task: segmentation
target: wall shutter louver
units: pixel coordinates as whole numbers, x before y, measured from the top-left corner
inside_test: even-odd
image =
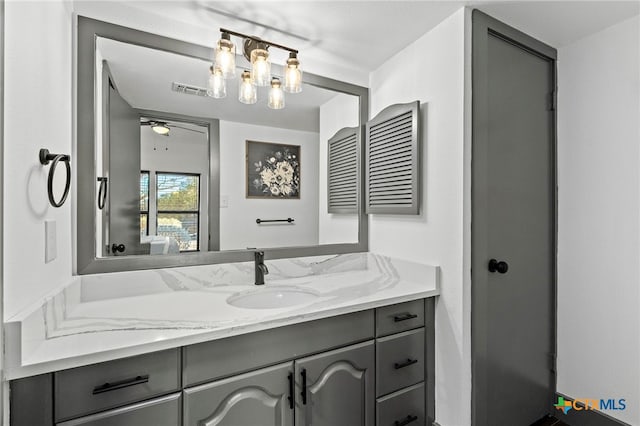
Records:
[[[420,167],[419,144],[419,100],[405,104],[397,104],[387,107],[366,124],[366,206],[365,210],[367,214],[419,214],[419,196],[420,190],[419,183]]]
[[[338,131],[328,142],[328,170],[327,174],[328,186],[327,193],[328,209],[328,213],[341,214],[358,212],[359,184],[359,174],[360,148],[361,132],[360,127],[354,127],[352,128],[344,128]]]

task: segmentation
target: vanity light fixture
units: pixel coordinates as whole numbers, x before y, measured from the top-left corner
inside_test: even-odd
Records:
[[[257,101],[257,91],[256,86],[254,82],[251,77],[251,74],[248,70],[244,70],[240,78],[239,87],[239,101],[246,104],[255,104]]]
[[[216,65],[210,67],[210,74],[207,91],[207,95],[217,99],[226,97],[226,84],[224,78],[223,73],[220,67]]]
[[[291,93],[297,93],[301,92],[302,88],[302,71],[300,67],[300,63],[297,57],[297,52],[290,52],[289,57],[286,62],[285,69],[285,82],[284,91]]]
[[[235,46],[231,39],[231,35],[243,39],[243,55],[251,64],[251,71],[246,70],[240,75],[238,100],[246,104],[253,104],[257,102],[257,87],[266,87],[270,85],[268,107],[275,109],[284,109],[284,91],[291,93],[298,93],[302,91],[302,72],[298,56],[298,50],[256,37],[221,28],[221,39],[216,43],[214,64],[210,70],[210,74],[208,95],[215,98],[223,98],[226,94],[226,89],[224,79],[228,79],[234,76],[235,64]],[[290,52],[284,67],[284,86],[279,78],[272,78],[271,71],[271,60],[268,49],[272,47]],[[233,66],[233,70],[229,67]]]
[[[257,86],[264,87],[269,85],[271,78],[271,64],[269,59],[269,55],[266,44],[262,42],[255,43],[258,46],[250,51],[250,59],[252,66],[251,73],[251,77]]]
[[[215,53],[215,66],[219,67],[222,73],[225,78],[231,78],[235,76],[235,59],[236,51],[235,44],[231,41],[229,32],[222,31],[221,38],[216,44]]]
[[[268,103],[268,107],[272,109],[280,109],[284,108],[285,104],[284,94],[281,85],[280,79],[274,77],[271,81],[271,88],[269,91]]]

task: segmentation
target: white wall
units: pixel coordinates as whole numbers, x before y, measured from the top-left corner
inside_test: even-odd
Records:
[[[71,280],[72,260],[71,197],[59,210],[50,206],[47,199],[46,182],[48,167],[40,166],[37,156],[40,148],[47,148],[54,153],[72,154],[72,31],[71,4],[60,2],[12,2],[5,3],[5,54],[4,177],[3,181],[4,191],[4,319],[10,318],[35,300]],[[56,220],[57,228],[57,260],[44,264],[44,220]],[[59,171],[59,176],[64,177],[63,166]],[[72,168],[76,166],[72,156]]]
[[[200,249],[207,251],[209,230],[208,223],[209,162],[209,142],[205,127],[200,128],[205,134],[173,127],[168,136],[160,135],[153,131],[151,126],[141,126],[141,170],[146,170],[150,172],[150,188],[156,184],[155,173],[160,172],[191,173],[200,175]],[[155,225],[157,217],[156,213],[152,206],[156,206],[156,191],[150,189],[150,196],[149,230],[151,235],[155,235]]]
[[[422,207],[420,216],[401,216],[371,215],[370,220],[370,250],[377,253],[441,266],[441,294],[436,307],[436,419],[442,426],[461,426],[470,424],[471,411],[470,352],[467,320],[464,311],[470,309],[463,289],[464,177],[464,84],[465,10],[460,9],[432,30],[393,57],[370,76],[371,103],[371,118],[390,104],[419,100],[426,105],[427,120],[423,124],[426,136],[422,146],[423,173],[422,180]]]
[[[634,425],[640,425],[640,323],[640,119],[640,19],[635,17],[562,48],[558,52],[559,89],[558,94],[558,161],[559,203],[558,290],[558,391],[573,398],[626,398],[627,410],[606,413]]]
[[[338,94],[320,107],[319,128],[319,159],[321,166],[319,172],[319,244],[352,243],[358,242],[358,214],[328,214],[327,209],[327,167],[328,141],[339,130],[346,127],[357,127],[359,120],[359,98],[354,96],[345,94]]]
[[[318,146],[318,133],[299,131],[224,121],[220,121],[220,197],[228,199],[228,208],[220,208],[220,250],[243,249],[250,247],[279,247],[318,244],[318,175],[319,169]],[[294,145],[300,145],[300,199],[246,199],[246,140]],[[290,217],[296,221],[291,225],[282,223],[256,225],[256,219],[285,219]]]
[[[4,127],[3,123],[4,119],[4,38],[5,28],[4,11],[5,5],[4,1],[0,1],[0,162],[4,162]],[[4,407],[7,402],[8,396],[8,383],[0,383],[0,422],[4,424],[8,423],[8,416],[4,414],[9,410],[4,410]],[[3,318],[3,308],[2,304],[3,296],[3,246],[2,242],[3,228],[3,224],[0,222],[0,318]],[[0,349],[0,377],[4,377],[4,351]],[[0,327],[0,347],[4,348],[4,327]],[[3,199],[0,199],[0,221],[4,215],[4,204]],[[4,181],[4,177],[1,169],[0,174],[3,176],[2,181]],[[0,197],[2,197],[2,188],[0,188]],[[2,163],[0,163],[0,168],[3,169]]]

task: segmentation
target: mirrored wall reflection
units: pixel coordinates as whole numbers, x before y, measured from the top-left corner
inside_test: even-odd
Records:
[[[149,244],[150,254],[172,254],[198,251],[203,247],[208,247],[208,222],[209,164],[208,160],[209,150],[206,127],[175,121],[165,121],[152,117],[143,117],[140,122],[141,161],[140,166],[140,236],[142,244]]]
[[[343,127],[358,126],[358,97],[305,84],[301,94],[286,94],[286,108],[279,110],[268,109],[268,88],[258,88],[257,104],[247,105],[238,102],[238,85],[235,80],[226,85],[227,96],[219,100],[207,95],[210,62],[98,37],[96,44],[96,97],[97,149],[96,175],[108,179],[108,194],[104,209],[97,211],[96,252],[102,256],[190,254],[196,252],[254,248],[309,246],[323,244],[358,242],[358,214],[328,214],[327,209],[327,140]],[[238,56],[238,75],[250,65]]]

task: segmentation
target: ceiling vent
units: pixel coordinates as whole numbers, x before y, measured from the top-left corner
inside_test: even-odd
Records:
[[[176,92],[190,95],[203,96],[207,96],[207,89],[182,83],[172,82],[172,90]]]

